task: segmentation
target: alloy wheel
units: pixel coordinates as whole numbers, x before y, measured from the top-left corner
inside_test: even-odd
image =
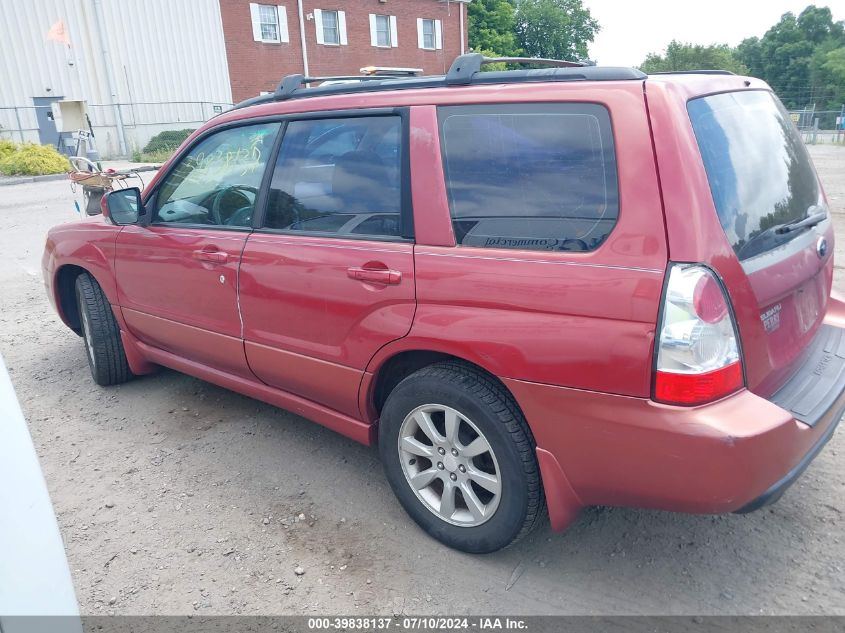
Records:
[[[469,418],[453,408],[438,404],[426,404],[415,409],[406,416],[400,428],[398,447],[400,460],[406,480],[417,497],[429,511],[450,524],[465,527],[475,527],[489,520],[498,508],[501,497],[501,473],[490,443],[480,430]]]

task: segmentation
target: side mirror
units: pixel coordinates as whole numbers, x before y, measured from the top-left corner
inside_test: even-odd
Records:
[[[142,213],[143,206],[141,200],[140,188],[134,187],[133,188],[119,189],[109,192],[103,196],[101,203],[101,208],[103,216],[116,225],[128,225],[137,223]]]

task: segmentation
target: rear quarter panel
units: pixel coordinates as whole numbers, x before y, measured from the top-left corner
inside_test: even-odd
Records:
[[[598,91],[594,85],[552,84],[484,87],[461,89],[462,99],[472,103],[567,101],[600,103],[609,109],[617,157],[620,198],[619,221],[607,240],[595,252],[583,253],[464,247],[455,245],[440,159],[436,109],[434,105],[413,107],[411,123],[411,150],[415,225],[418,229],[415,256],[418,308],[410,335],[383,348],[367,368],[374,372],[387,358],[401,351],[416,349],[441,351],[470,360],[501,377],[637,396],[648,396],[654,332],[667,253],[659,189],[641,82],[608,82]]]

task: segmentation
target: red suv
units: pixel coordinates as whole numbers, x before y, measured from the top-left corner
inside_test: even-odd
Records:
[[[295,412],[365,444],[378,444],[388,480],[406,511],[432,536],[465,552],[491,552],[528,533],[547,511],[554,529],[562,529],[587,505],[620,505],[702,513],[747,512],[777,499],[828,441],[845,407],[845,304],[831,297],[833,230],[824,194],[799,134],[771,89],[760,80],[713,72],[646,75],[634,69],[582,66],[480,73],[484,58],[470,54],[457,59],[446,76],[389,78],[305,88],[315,78],[287,77],[275,93],[246,101],[195,132],[144,191],[120,190],[105,198],[103,216],[53,228],[42,261],[48,293],[65,324],[83,337],[95,382],[110,386],[164,365]]]

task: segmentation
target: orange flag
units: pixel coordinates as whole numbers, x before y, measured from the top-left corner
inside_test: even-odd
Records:
[[[51,26],[47,34],[46,39],[62,43],[70,47],[70,39],[65,26],[64,21],[60,19]]]

